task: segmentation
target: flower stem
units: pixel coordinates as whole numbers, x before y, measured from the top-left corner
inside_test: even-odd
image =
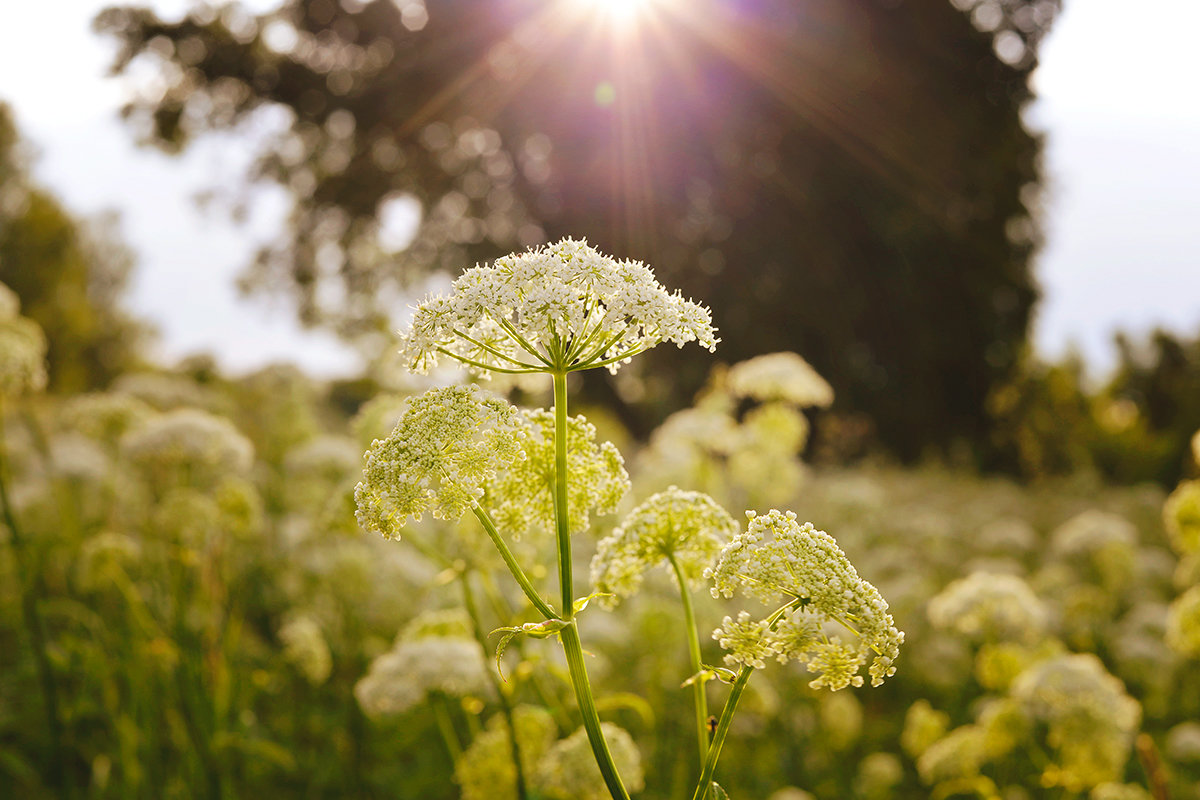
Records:
[[[515,770],[515,787],[519,800],[528,800],[528,792],[511,700],[507,690],[496,673],[488,669],[487,674],[499,699],[502,713],[509,731],[511,753]],[[459,575],[465,606],[471,621],[473,634],[486,655],[489,655],[486,635],[483,629],[473,591],[470,583],[471,575],[468,571]]]
[[[461,759],[463,750],[449,712],[448,699],[444,694],[438,693],[432,700],[431,704],[438,729],[452,761],[456,764]]]
[[[6,411],[0,403],[0,508],[4,525],[8,528],[10,541],[18,571],[18,578],[28,582],[20,591],[23,622],[29,637],[35,668],[40,684],[49,740],[49,784],[55,788],[60,797],[70,797],[72,793],[65,762],[65,754],[62,743],[63,728],[58,705],[57,683],[49,657],[43,620],[38,607],[42,586],[41,575],[25,550],[26,542],[8,494],[7,480],[8,462],[5,448],[4,415]]]
[[[705,800],[710,788],[718,759],[736,707],[754,669],[750,666],[743,664],[738,673],[724,707],[711,744],[708,749],[700,779],[693,795],[693,800]]]
[[[703,670],[698,634],[692,600],[682,571],[674,554],[668,552],[667,557],[678,581],[685,617],[685,625],[691,665],[691,675],[696,676]],[[692,684],[701,766],[705,761],[709,747],[707,724],[708,714],[705,681],[695,676]]]
[[[555,437],[555,463],[554,502],[563,618],[569,622],[561,631],[559,637],[563,647],[583,724],[606,786],[614,800],[629,800],[629,795],[623,785],[603,734],[587,674],[580,638],[574,617],[571,554],[567,486],[567,395],[565,370],[552,373],[554,393]]]
[[[566,375],[557,371],[553,376],[555,427],[555,461],[554,502],[559,572],[563,618],[570,620],[573,616],[573,603],[574,599],[567,487],[567,400]]]
[[[484,509],[477,505],[471,509],[482,525],[499,552],[506,565],[528,598],[538,611],[547,619],[556,619],[560,616],[541,598],[536,589],[519,565],[511,551],[500,535],[493,521]],[[565,605],[569,614],[570,602]]]
[[[569,671],[585,729],[600,771],[613,800],[629,800],[629,795],[622,782],[602,731],[595,703],[588,678],[576,622],[573,618],[570,623],[560,631],[560,637],[567,660]]]

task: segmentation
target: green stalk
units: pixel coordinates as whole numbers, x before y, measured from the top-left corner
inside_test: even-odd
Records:
[[[511,551],[500,535],[493,521],[484,509],[477,505],[472,508],[473,512],[482,525],[501,555],[506,565],[530,601],[546,619],[555,619],[559,618],[557,613],[541,598],[536,589],[519,565]],[[568,614],[570,607],[570,598],[563,604]]]
[[[682,571],[677,560],[672,553],[668,553],[667,557],[678,581],[685,617],[685,625],[693,678],[692,684],[700,757],[699,764],[704,765],[709,748],[707,725],[708,714],[705,681],[697,677],[703,668],[699,641],[692,600]]]
[[[744,664],[739,671],[723,710],[711,744],[708,748],[700,779],[693,795],[693,800],[705,800],[711,785],[717,762],[736,707],[754,669]]]
[[[511,753],[515,769],[515,782],[517,795],[520,800],[528,800],[528,792],[511,700],[506,689],[495,672],[488,668],[486,672],[500,701],[501,709],[509,731]],[[470,581],[470,573],[462,573],[460,576],[465,606],[471,620],[473,633],[484,652],[485,656],[489,656],[487,644],[487,637],[483,629]]]
[[[574,617],[571,555],[567,489],[567,395],[565,370],[552,373],[554,394],[555,432],[555,464],[554,499],[563,617],[569,623],[559,632],[583,723],[604,781],[614,800],[629,800],[629,796],[620,778],[603,734],[587,674],[580,638]]]
[[[61,797],[70,797],[72,793],[65,764],[65,755],[62,744],[63,727],[58,707],[57,685],[49,657],[43,620],[38,607],[38,598],[42,588],[41,574],[27,559],[23,531],[18,522],[7,490],[7,475],[8,467],[3,425],[5,410],[0,403],[0,509],[9,532],[19,577],[29,581],[20,593],[23,621],[29,638],[36,671],[41,687],[49,741],[49,783]]]
[[[554,500],[559,573],[561,593],[561,604],[564,619],[570,619],[574,616],[573,605],[574,600],[567,486],[567,400],[566,374],[555,372],[553,376],[555,427],[555,461]]]
[[[452,760],[456,765],[461,759],[463,750],[449,713],[447,697],[439,692],[436,696],[432,698],[431,706],[433,710],[437,726]]]

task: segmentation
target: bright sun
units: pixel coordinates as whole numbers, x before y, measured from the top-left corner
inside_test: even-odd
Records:
[[[615,22],[628,23],[635,21],[637,17],[656,1],[654,0],[570,0],[576,5],[598,15],[606,16]]]

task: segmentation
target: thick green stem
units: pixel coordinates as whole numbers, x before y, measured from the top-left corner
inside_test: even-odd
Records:
[[[709,748],[707,725],[708,714],[705,681],[698,677],[703,668],[698,634],[692,600],[682,571],[673,554],[668,554],[667,558],[674,572],[678,582],[685,616],[685,626],[691,664],[692,684],[700,758],[699,763],[704,764]]]
[[[497,529],[487,512],[477,505],[471,509],[500,553],[506,565],[530,601],[546,619],[558,619],[558,615],[539,595],[536,589],[523,571]],[[569,600],[563,605],[569,615],[570,604]]]
[[[613,800],[629,800],[629,795],[622,782],[602,731],[598,714],[588,678],[576,622],[572,620],[559,634],[567,660],[569,671],[585,729],[600,771]]]
[[[559,573],[563,615],[566,620],[572,618],[574,600],[567,484],[567,400],[566,374],[557,372],[553,376],[555,427],[555,461],[554,502]]]
[[[723,710],[711,743],[708,749],[700,779],[693,795],[693,800],[705,800],[708,794],[719,756],[737,705],[753,671],[752,667],[743,664],[735,680]]]
[[[496,673],[488,669],[487,674],[499,699],[501,710],[509,730],[510,748],[515,770],[515,782],[517,795],[520,800],[527,800],[528,792],[511,700],[506,689]],[[460,575],[465,607],[471,620],[473,633],[484,652],[485,656],[491,657],[488,651],[487,638],[482,625],[470,580],[470,573],[464,573]]]
[[[580,639],[574,618],[571,553],[567,487],[567,396],[565,371],[553,372],[555,428],[555,461],[554,502],[563,616],[570,623],[559,632],[583,724],[606,786],[614,800],[629,800],[629,795],[622,783],[600,726],[600,722],[588,678]]]

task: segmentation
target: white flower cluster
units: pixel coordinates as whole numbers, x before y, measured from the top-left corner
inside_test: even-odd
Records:
[[[832,387],[800,356],[793,352],[778,352],[755,357],[739,363],[730,368],[726,377],[730,393],[737,398],[748,398],[763,402],[780,401],[799,407],[829,407],[834,399]]]
[[[539,763],[534,782],[547,800],[607,800],[610,796],[601,775],[585,730],[581,728],[568,737],[557,742],[546,752]],[[601,722],[601,728],[617,769],[627,789],[635,793],[644,788],[644,774],[639,750],[629,734],[623,729],[611,723]]]
[[[748,511],[748,529],[732,538],[722,551],[716,565],[705,573],[714,580],[713,597],[730,596],[740,589],[766,603],[793,601],[799,606],[796,615],[785,615],[763,632],[764,645],[749,644],[749,615],[735,622],[728,616],[712,636],[730,642],[726,662],[762,665],[762,647],[766,646],[780,662],[792,659],[807,661],[808,669],[819,676],[809,685],[837,689],[864,683],[857,670],[871,658],[869,670],[873,687],[895,673],[894,663],[904,636],[895,626],[887,604],[874,586],[860,578],[832,536],[806,523],[800,526],[794,513],[774,510],[763,516]],[[836,634],[829,637],[821,627],[829,621],[855,632],[857,638],[849,643]]]
[[[64,404],[62,415],[65,425],[106,444],[116,443],[128,431],[136,427],[157,413],[151,406],[134,396],[118,392],[98,392],[73,396]]]
[[[320,435],[288,451],[284,463],[285,471],[289,478],[300,476],[319,479],[334,483],[357,470],[360,465],[361,451],[356,442],[349,437],[333,435]]]
[[[184,408],[157,415],[125,434],[120,443],[124,455],[148,474],[158,479],[172,476],[193,481],[211,481],[232,474],[245,474],[251,467],[254,455],[253,446],[229,420],[198,409]]]
[[[319,623],[311,615],[297,615],[287,620],[279,630],[279,638],[284,646],[284,657],[290,663],[294,664],[309,683],[315,686],[323,684],[332,672],[332,656]]]
[[[652,496],[633,510],[613,533],[600,541],[591,564],[591,576],[595,591],[614,595],[599,599],[608,606],[616,605],[617,598],[632,596],[640,586],[646,572],[657,565],[669,566],[669,560],[674,558],[691,590],[696,587],[726,541],[737,532],[738,526],[731,516],[706,494],[682,490],[673,486],[665,491]]]
[[[524,459],[525,422],[515,407],[472,386],[454,386],[431,390],[411,400],[399,424],[386,439],[375,441],[367,452],[362,481],[355,488],[358,522],[365,528],[395,539],[410,516],[418,521],[426,510],[439,519],[455,519],[474,505],[483,494],[483,482],[495,476],[497,468]]]
[[[47,343],[41,328],[34,321],[19,315],[19,301],[15,293],[4,284],[0,284],[0,398],[13,397],[45,388],[47,376],[45,366]]]
[[[1119,515],[1092,509],[1085,511],[1063,523],[1050,534],[1051,549],[1056,555],[1066,558],[1094,557],[1108,549],[1128,554],[1138,541],[1137,527]]]
[[[423,701],[427,695],[436,692],[456,696],[486,696],[491,692],[486,673],[488,668],[483,650],[475,640],[452,636],[432,636],[413,640],[399,639],[391,650],[373,660],[366,675],[356,683],[354,693],[364,713],[372,717],[402,713]]]
[[[1099,659],[1094,654],[1066,654],[1035,664],[1020,675],[1013,684],[1011,692],[1029,718],[1047,727],[1046,741],[1055,752],[1054,762],[1043,773],[1044,786],[1061,786],[1069,792],[1080,792],[1101,783],[1119,780],[1123,774],[1133,740],[1141,721],[1141,707],[1126,692],[1121,681],[1107,672]]]
[[[1044,607],[1028,584],[1016,575],[976,572],[964,578],[954,581],[929,601],[928,614],[930,620],[937,628],[950,629],[974,641],[1034,641],[1041,637],[1046,625],[1047,616]]]
[[[553,412],[538,409],[522,411],[524,438],[520,441],[526,459],[496,472],[485,486],[498,526],[517,537],[526,531],[541,532],[554,530],[555,422]],[[567,489],[570,532],[575,533],[589,529],[591,514],[612,514],[631,485],[618,448],[610,442],[596,443],[596,428],[582,416],[567,417],[567,473],[570,478]]]
[[[681,347],[692,340],[713,351],[717,342],[708,308],[668,292],[655,278],[649,267],[637,261],[620,261],[603,255],[582,241],[565,239],[545,247],[499,258],[491,265],[467,269],[453,284],[450,297],[431,297],[418,306],[410,329],[402,334],[401,356],[416,372],[429,372],[444,354],[472,364],[474,371],[546,371],[607,365],[613,372],[630,357],[668,340]]]

